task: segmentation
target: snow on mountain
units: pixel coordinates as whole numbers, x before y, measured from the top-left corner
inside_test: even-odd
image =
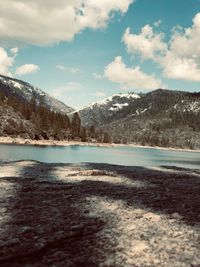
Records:
[[[76,112],[78,112],[81,118],[83,124],[88,126],[91,125],[100,125],[105,123],[109,120],[114,116],[117,117],[117,113],[120,111],[121,112],[137,99],[141,98],[140,97],[139,95],[132,93],[129,93],[125,94],[116,94],[105,99],[91,104],[82,108],[82,109],[77,110]]]
[[[128,103],[121,104],[117,103],[118,104],[114,104],[114,107],[112,107],[108,110],[115,111],[123,109],[123,107],[127,107],[128,105]]]
[[[200,110],[200,102],[198,101],[196,101],[190,102],[186,100],[182,100],[181,103],[175,104],[173,107],[174,110],[178,111],[187,112],[191,112],[198,113]]]
[[[74,109],[66,105],[60,101],[51,96],[40,89],[26,82],[9,77],[1,75],[0,76],[0,90],[4,91],[7,95],[14,95],[21,99],[23,101],[27,101],[29,102],[34,96],[38,103],[42,100],[45,106],[51,110],[56,112],[67,113],[72,112],[75,110]]]
[[[136,94],[132,93],[122,94],[119,93],[111,96],[107,98],[90,104],[91,105],[86,106],[83,108],[79,110],[79,112],[84,109],[86,108],[88,109],[92,109],[97,107],[101,107],[109,105],[119,105],[124,104],[123,102],[127,99],[135,99],[140,98],[140,96]],[[128,103],[127,104],[128,106]]]
[[[117,94],[109,97],[101,101],[96,102],[89,105],[77,111],[79,114],[84,125],[89,126],[93,125],[97,127],[102,127],[109,124],[114,122],[118,122],[122,119],[126,118],[126,123],[127,125],[131,124],[133,120],[147,119],[150,120],[156,120],[164,118],[171,120],[171,117],[178,116],[181,114],[188,113],[192,116],[196,116],[200,111],[200,93],[191,93],[183,91],[175,91],[164,89],[158,89],[153,91],[137,95],[133,93],[121,94]]]

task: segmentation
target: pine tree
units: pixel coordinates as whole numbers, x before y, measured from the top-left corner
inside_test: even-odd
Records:
[[[36,111],[37,105],[35,97],[32,97],[30,101],[30,108],[31,112],[35,113]]]
[[[95,127],[92,125],[90,128],[90,136],[93,138],[95,138]]]
[[[77,112],[75,113],[74,114],[72,118],[71,127],[72,134],[75,136],[73,137],[80,137],[81,125],[81,121],[79,116]]]
[[[81,132],[81,140],[82,142],[86,142],[87,140],[87,135],[86,128],[84,127],[82,127]]]
[[[110,143],[111,141],[110,135],[106,132],[105,131],[103,139],[103,143]]]

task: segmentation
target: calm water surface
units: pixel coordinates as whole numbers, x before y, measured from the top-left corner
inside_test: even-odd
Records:
[[[42,146],[18,145],[8,145],[0,144],[0,161],[29,160],[35,160],[43,162],[52,163],[72,163],[85,162],[108,163],[122,165],[139,166],[143,166],[147,167],[152,166],[175,166],[189,168],[193,168],[200,169],[200,153],[194,152],[170,151],[160,149],[148,148],[120,147],[112,147],[107,148],[103,147],[75,146],[62,147]]]

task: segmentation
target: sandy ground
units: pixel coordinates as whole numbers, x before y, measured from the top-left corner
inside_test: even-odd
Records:
[[[173,167],[148,169],[140,167],[129,167],[104,164],[47,164],[31,161],[21,161],[0,164],[0,266],[8,267],[29,266],[41,266],[64,267],[68,266],[133,267],[200,267],[200,170],[181,169]]]
[[[106,147],[122,147],[126,146],[130,147],[147,148],[152,148],[166,150],[179,151],[198,152],[199,154],[200,150],[200,149],[191,150],[191,149],[169,148],[164,147],[160,147],[144,146],[136,144],[118,144],[110,143],[112,144],[104,143],[89,142],[71,141],[65,141],[45,140],[33,140],[20,138],[4,137],[0,137],[0,144],[14,144],[29,145],[48,146],[70,146],[74,145],[87,146]]]

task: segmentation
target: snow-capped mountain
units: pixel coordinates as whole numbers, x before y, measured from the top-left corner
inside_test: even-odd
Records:
[[[140,96],[136,94],[132,93],[129,93],[125,94],[116,94],[105,99],[91,104],[75,112],[78,112],[81,118],[83,124],[87,126],[93,125],[98,126],[111,121],[114,117],[117,118],[119,113],[123,113],[123,109],[124,110],[132,103],[136,100],[140,98]]]
[[[96,126],[100,126],[111,123],[120,119],[133,117],[132,118],[136,119],[142,117],[147,117],[151,119],[160,118],[164,118],[170,114],[175,113],[187,113],[196,114],[200,112],[200,93],[191,93],[183,91],[174,91],[163,89],[157,89],[157,90],[143,94],[138,95],[133,93],[121,94],[117,94],[109,97],[103,101],[99,101],[83,108],[77,111],[80,115],[83,124],[88,126],[92,125]]]
[[[118,143],[138,143],[144,145],[190,148],[200,148],[200,93],[193,93],[182,91],[175,91],[163,89],[158,89],[150,92],[137,95],[129,93],[130,94],[117,94],[106,99],[90,105],[78,111],[80,115],[83,124],[89,126],[94,125],[96,128],[108,133],[111,137],[113,142]]]
[[[1,75],[0,76],[0,90],[1,90],[6,94],[10,96],[13,95],[22,100],[23,101],[27,101],[29,102],[34,96],[38,103],[42,100],[45,106],[51,110],[56,112],[65,113],[73,112],[75,110],[74,109],[66,105],[60,101],[51,96],[40,89],[36,87],[35,87],[28,83],[20,80],[5,76]]]

